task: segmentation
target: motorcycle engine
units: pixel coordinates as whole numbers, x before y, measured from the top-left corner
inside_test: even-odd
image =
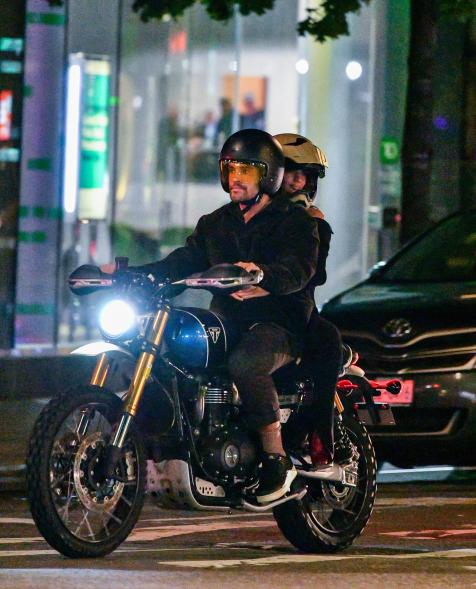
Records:
[[[200,436],[197,446],[205,470],[216,477],[234,480],[234,478],[243,479],[250,475],[257,465],[257,448],[251,437],[236,419],[239,401],[236,388],[225,383],[215,382],[202,387],[200,393],[203,400],[203,417],[201,421]]]

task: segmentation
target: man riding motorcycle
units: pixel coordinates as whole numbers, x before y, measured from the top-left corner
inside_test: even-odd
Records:
[[[296,416],[294,423],[290,423],[287,428],[288,436],[287,445],[293,447],[302,444],[307,434],[311,432],[310,443],[311,456],[316,464],[324,464],[331,461],[344,462],[352,457],[352,446],[339,421],[336,422],[335,443],[334,438],[334,399],[336,384],[342,360],[341,353],[342,342],[337,328],[330,322],[322,318],[314,306],[305,338],[305,351],[303,362],[311,372],[317,389],[312,405],[304,412]],[[328,255],[332,231],[322,212],[313,205],[319,178],[324,178],[328,162],[324,152],[303,136],[291,133],[274,135],[282,147],[285,158],[285,170],[282,184],[275,198],[288,199],[304,209],[316,222],[320,240],[316,271],[308,286],[308,291],[313,301],[315,288],[326,282],[326,260]]]
[[[260,503],[276,500],[288,492],[297,471],[283,449],[280,428],[279,400],[271,374],[297,356],[300,339],[305,331],[313,306],[308,284],[315,272],[319,239],[316,224],[305,212],[288,201],[270,199],[281,185],[284,169],[284,157],[279,143],[270,135],[261,130],[247,129],[238,132],[229,137],[223,146],[219,157],[221,185],[230,195],[230,203],[200,218],[194,231],[188,238],[185,246],[177,249],[160,261],[131,269],[149,274],[158,279],[166,277],[177,280],[221,263],[234,263],[248,270],[261,272],[263,276],[260,286],[248,291],[242,290],[232,295],[214,295],[211,308],[232,322],[239,330],[241,338],[228,360],[229,370],[239,390],[249,427],[259,433],[263,450],[262,467],[255,499]],[[115,267],[106,264],[101,270],[111,273]]]

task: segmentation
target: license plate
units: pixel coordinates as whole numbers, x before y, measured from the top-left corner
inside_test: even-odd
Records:
[[[398,395],[394,395],[385,390],[381,390],[379,396],[374,397],[376,402],[388,403],[390,405],[411,405],[414,397],[414,380],[403,380],[399,379],[402,385],[400,393]],[[385,384],[389,380],[377,379],[376,382],[380,384]]]

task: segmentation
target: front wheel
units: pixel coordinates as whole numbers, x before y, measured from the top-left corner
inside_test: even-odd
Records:
[[[308,492],[301,500],[288,502],[274,508],[274,516],[283,535],[298,549],[305,552],[330,553],[342,550],[349,546],[365,527],[372,512],[376,490],[376,474],[377,470],[375,454],[371,440],[364,426],[352,416],[343,416],[343,424],[358,453],[357,470],[357,485],[353,487],[307,478]]]
[[[140,515],[145,492],[146,459],[142,441],[137,431],[131,426],[112,479],[104,477],[103,458],[113,434],[114,427],[120,417],[122,404],[114,394],[98,387],[88,386],[76,389],[52,399],[38,417],[31,435],[27,460],[27,494],[32,515],[38,529],[51,546],[67,557],[98,557],[110,553],[126,539]]]

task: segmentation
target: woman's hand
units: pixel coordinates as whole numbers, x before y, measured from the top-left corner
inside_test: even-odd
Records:
[[[235,292],[229,295],[237,300],[241,301],[253,298],[260,297],[268,296],[270,293],[264,289],[258,286],[252,286]]]
[[[324,213],[317,207],[312,206],[312,207],[307,208],[306,211],[311,216],[315,218],[317,218],[324,219],[325,217]]]

